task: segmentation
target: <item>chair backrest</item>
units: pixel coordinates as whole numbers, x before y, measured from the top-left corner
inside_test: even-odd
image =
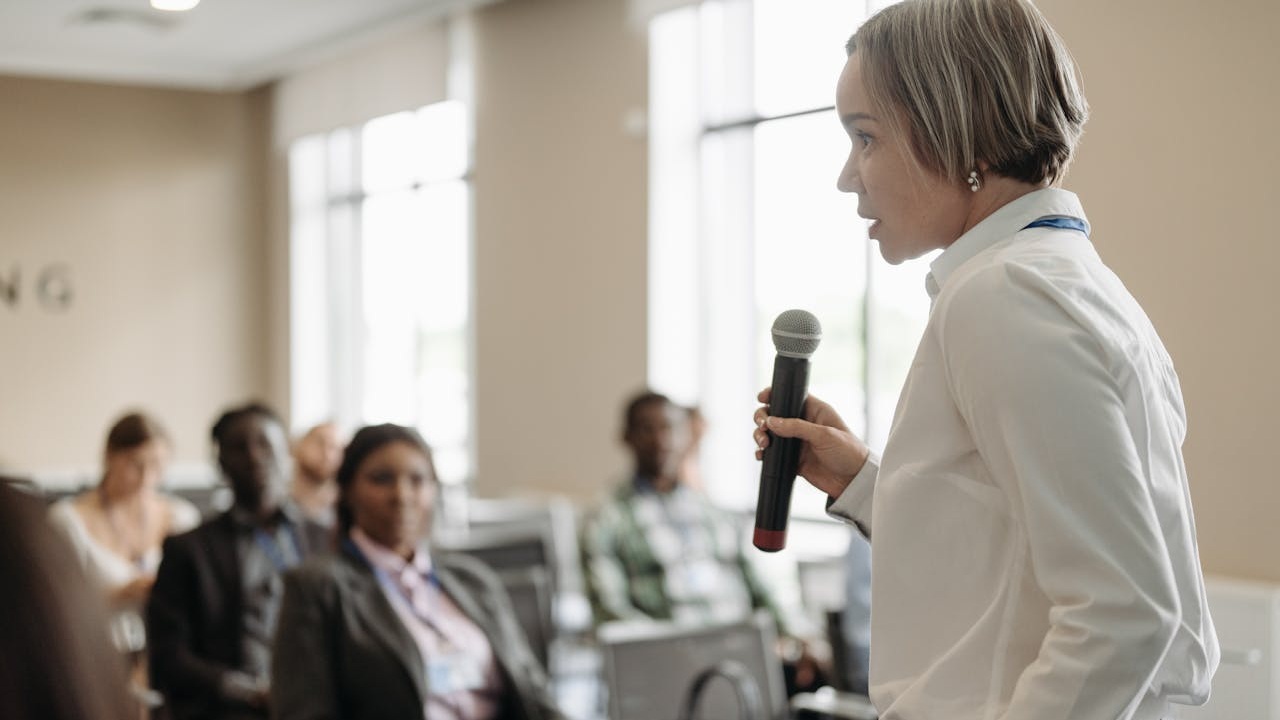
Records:
[[[544,567],[529,567],[518,569],[510,569],[496,572],[507,592],[519,623],[536,657],[544,668],[548,668],[551,645],[555,635],[552,613],[552,592],[550,575]]]
[[[768,613],[760,612],[739,622],[701,625],[619,622],[600,626],[598,636],[604,663],[604,679],[608,694],[608,711],[610,720],[648,720],[679,717],[685,699],[693,682],[707,670],[727,661],[740,665],[754,679],[767,717],[774,720],[787,717],[787,703],[781,662],[776,653],[776,627]],[[707,685],[698,704],[699,717],[720,720],[741,717],[741,701],[728,683]]]
[[[0,485],[8,487],[22,492],[32,496],[45,497],[48,502],[52,502],[37,484],[31,478],[4,475],[0,474]]]
[[[539,535],[544,541],[544,556],[540,562],[548,567],[551,584],[552,612],[558,638],[578,638],[593,628],[593,620],[590,605],[586,598],[578,542],[579,513],[572,502],[562,497],[538,499],[500,499],[476,498],[455,492],[444,507],[441,520],[436,526],[437,542],[468,544],[467,536],[485,537],[495,533],[518,536]],[[496,559],[490,564],[497,568],[511,564],[509,557]]]
[[[549,536],[542,528],[515,526],[494,526],[485,528],[470,528],[464,531],[442,534],[433,539],[434,546],[443,552],[467,555],[485,564],[496,573],[510,597],[518,619],[535,654],[546,668],[549,660],[550,647],[556,634],[553,612],[554,584],[553,553]]]
[[[207,520],[229,509],[233,500],[233,494],[229,486],[223,483],[218,483],[211,485],[185,486],[174,487],[169,492],[192,503],[198,510],[202,519]]]
[[[486,531],[492,529],[541,531],[549,541],[547,562],[552,568],[552,580],[556,594],[581,592],[583,586],[578,549],[577,527],[578,523],[577,512],[572,503],[563,498],[539,500],[467,498],[464,526],[472,531]]]
[[[550,568],[554,560],[551,547],[551,540],[541,528],[520,526],[493,526],[481,528],[469,528],[462,531],[436,535],[433,539],[433,544],[442,550],[464,553],[483,562],[496,572],[533,566]]]

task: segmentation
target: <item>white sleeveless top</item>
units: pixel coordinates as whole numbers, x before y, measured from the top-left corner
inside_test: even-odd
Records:
[[[81,515],[74,506],[76,497],[67,497],[53,504],[49,511],[49,521],[68,538],[81,565],[91,580],[98,583],[105,589],[117,588],[134,580],[143,575],[155,574],[161,557],[160,547],[153,548],[137,563],[113,551],[102,544],[90,534]],[[172,511],[170,534],[177,534],[194,528],[200,521],[199,511],[191,502],[172,496],[163,496]]]

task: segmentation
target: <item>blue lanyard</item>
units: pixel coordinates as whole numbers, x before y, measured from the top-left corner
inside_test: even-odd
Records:
[[[343,541],[342,545],[359,558],[373,572],[378,583],[390,600],[392,596],[403,601],[406,608],[416,617],[448,643],[448,639],[433,619],[422,614],[413,602],[411,594],[383,570],[372,563],[348,536]],[[425,574],[425,579],[429,586],[433,586],[440,592],[445,592],[434,569],[430,572]],[[412,571],[419,572],[415,566]]]
[[[297,539],[292,525],[285,523],[282,528],[278,526],[277,531],[274,535],[268,533],[260,527],[254,530],[255,541],[277,571],[283,571],[297,564],[300,554]],[[281,547],[279,529],[285,529],[288,541],[292,545],[291,557],[286,557],[285,553]]]
[[[1028,229],[1042,227],[1049,227],[1061,229],[1066,229],[1079,231],[1088,237],[1090,232],[1090,227],[1084,220],[1075,217],[1061,216],[1053,216],[1039,219],[1027,225],[1023,229]]]
[[[448,668],[458,662],[455,656],[463,651],[439,624],[439,617],[432,619],[430,611],[426,615],[414,604],[411,594],[382,569],[373,564],[349,537],[344,537],[341,546],[364,563],[373,572],[387,602],[394,605],[402,605],[430,631],[434,633],[441,643],[439,657],[427,657],[419,645],[419,653],[424,665],[424,681],[429,692],[435,700],[447,706],[460,718],[464,715],[458,700],[448,697],[460,690],[438,691],[431,689],[440,685],[441,672],[446,679],[451,673]],[[430,572],[423,574],[428,584],[447,597],[434,568]],[[471,691],[492,695],[492,690],[462,688],[461,691]],[[437,609],[441,601],[437,600],[429,610]],[[475,660],[474,656],[467,654],[468,659]],[[418,573],[418,569],[413,566],[413,572]]]

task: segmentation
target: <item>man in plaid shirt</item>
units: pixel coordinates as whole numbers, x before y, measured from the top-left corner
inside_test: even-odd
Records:
[[[788,636],[791,629],[770,592],[759,580],[744,554],[744,533],[729,514],[713,506],[700,491],[682,485],[678,469],[689,442],[688,412],[659,393],[645,392],[631,399],[625,410],[623,439],[634,459],[634,472],[585,523],[581,544],[587,589],[597,623],[618,620],[670,620],[693,623],[738,620],[759,608],[766,609],[777,622],[780,636]],[[797,686],[811,685],[812,661],[801,644],[787,654],[808,659],[798,671]]]

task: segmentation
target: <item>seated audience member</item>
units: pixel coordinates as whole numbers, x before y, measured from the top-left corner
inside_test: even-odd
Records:
[[[337,488],[334,478],[342,457],[343,446],[337,426],[330,421],[313,426],[293,444],[294,473],[290,493],[293,500],[306,516],[312,520],[329,527],[333,525]]]
[[[620,620],[670,620],[693,623],[737,620],[762,607],[773,615],[781,635],[789,635],[790,626],[770,591],[760,582],[744,552],[744,535],[729,514],[717,508],[701,493],[682,484],[680,468],[689,439],[688,412],[659,393],[645,392],[633,398],[625,409],[623,439],[634,460],[632,474],[584,524],[581,545],[586,586],[597,623]],[[788,679],[790,692],[811,689],[818,680],[817,667],[804,642],[787,637]]]
[[[288,455],[286,432],[275,414],[263,405],[251,404],[226,411],[211,430],[221,470],[230,484],[234,498],[232,509],[187,533],[168,539],[147,610],[152,682],[163,693],[174,720],[266,718],[272,641],[282,588],[281,573],[311,553],[325,548],[329,536],[323,527],[306,520],[287,497]]]
[[[99,595],[88,582],[65,539],[46,524],[44,502],[0,482],[0,575],[7,587],[0,595],[0,718],[7,720],[135,720],[140,709],[128,698],[125,662],[113,649],[108,638],[105,608]]]
[[[118,420],[107,433],[103,476],[95,489],[56,502],[49,510],[49,521],[67,537],[87,577],[101,588],[112,612],[111,632],[120,650],[142,651],[144,634],[141,611],[151,589],[160,560],[162,543],[167,536],[193,529],[200,520],[199,511],[187,501],[160,493],[158,487],[164,475],[170,451],[169,437],[155,420],[141,413],[129,413]]]
[[[335,555],[315,558],[287,575],[273,670],[272,707],[278,720],[324,718],[397,719],[527,719],[560,718],[546,693],[547,679],[529,647],[500,582],[487,567],[470,558],[430,553],[427,541],[438,486],[430,451],[415,430],[390,424],[363,428],[351,439],[337,475],[339,498],[337,509],[338,549]]]

